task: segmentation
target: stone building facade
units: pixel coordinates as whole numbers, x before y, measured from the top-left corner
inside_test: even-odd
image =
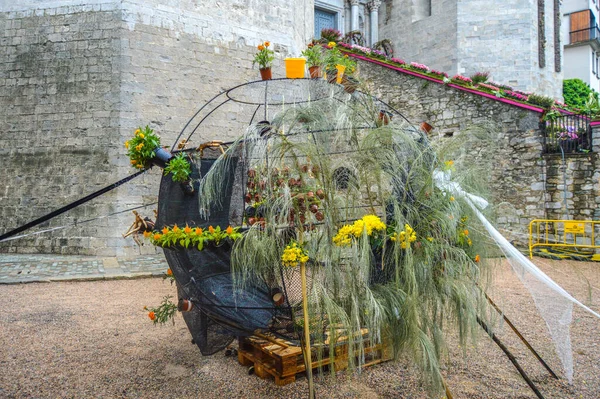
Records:
[[[217,1],[180,0],[5,0],[0,2],[0,163],[3,174],[0,185],[0,232],[5,232],[106,186],[132,173],[123,145],[137,126],[148,124],[160,133],[165,144],[171,144],[186,122],[201,105],[223,89],[258,78],[258,70],[251,65],[258,43],[270,39],[277,53],[277,67],[285,56],[298,55],[313,35],[313,1],[243,0]],[[138,253],[132,240],[124,240],[121,235],[132,221],[131,213],[106,217],[81,225],[0,244],[0,251],[75,253],[102,255],[124,255]],[[153,171],[45,224],[41,228],[61,227],[156,201],[159,172]],[[234,109],[228,114],[232,137],[238,135]],[[202,138],[214,139],[208,129],[201,132]],[[283,68],[275,68],[274,77],[283,77]],[[152,207],[140,212],[152,217]]]
[[[352,28],[352,19],[358,17],[359,26],[368,31],[370,18],[379,20],[379,38],[392,37],[399,55],[412,62],[412,55],[403,56],[402,43],[413,41],[425,48],[435,41],[425,42],[427,31],[417,29],[422,20],[405,20],[395,2],[324,0],[301,0],[287,3],[274,0],[233,0],[221,1],[177,0],[0,0],[0,115],[0,167],[5,178],[0,181],[0,232],[5,232],[132,174],[123,144],[137,126],[148,124],[160,133],[165,144],[171,144],[194,111],[223,89],[258,78],[258,70],[251,68],[256,45],[267,39],[273,42],[277,57],[273,77],[283,77],[282,59],[288,55],[297,56],[314,34],[315,9],[335,11],[344,31]],[[512,228],[527,219],[543,213],[538,202],[547,199],[539,184],[543,176],[536,125],[540,115],[459,92],[367,65],[361,71],[372,83],[374,92],[390,100],[415,123],[427,119],[443,134],[461,131],[465,123],[495,120],[504,128],[497,141],[507,150],[497,161],[509,172],[495,186],[496,193],[508,193],[506,212],[498,212],[499,221]],[[0,252],[45,252],[99,255],[130,255],[138,253],[137,245],[120,237],[132,220],[132,214],[118,212],[156,201],[160,171],[152,170],[131,182],[42,225],[41,229],[68,227],[0,244]],[[430,7],[431,19],[451,30],[435,33],[442,48],[439,53],[453,63],[460,58],[457,52],[443,53],[458,28],[461,5],[454,1],[455,12],[446,15],[442,23],[442,7],[452,7],[452,2],[445,0]],[[208,123],[198,134],[200,140],[235,138],[247,120],[235,107],[223,108],[224,120],[210,122],[228,127],[228,136],[215,137]],[[386,29],[405,23],[412,29],[405,36]],[[416,54],[414,59],[451,72],[452,66],[438,65]],[[429,13],[427,6],[411,10],[417,19]],[[152,216],[152,207],[139,211],[146,216]],[[91,219],[96,220],[72,227],[73,223]],[[143,247],[142,252],[153,252],[154,248]]]
[[[457,73],[469,76],[479,71],[489,71],[493,81],[510,85],[523,91],[532,91],[559,99],[562,98],[562,47],[560,43],[560,0],[541,0],[535,1],[507,0],[500,3],[489,0],[443,0],[439,1],[423,0],[383,0],[379,11],[379,39],[387,38],[392,40],[397,56],[409,62],[418,62],[451,74]]]

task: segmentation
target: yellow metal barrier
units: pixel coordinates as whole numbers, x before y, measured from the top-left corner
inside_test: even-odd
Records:
[[[531,221],[529,225],[529,245],[530,259],[532,255],[533,248],[537,246],[558,247],[595,248],[600,248],[600,243],[596,243],[596,226],[600,227],[600,221],[580,220],[543,220],[537,219]]]

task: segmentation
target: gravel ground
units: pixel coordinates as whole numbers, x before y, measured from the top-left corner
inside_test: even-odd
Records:
[[[40,283],[0,286],[0,398],[307,398],[306,378],[299,377],[296,383],[281,387],[252,375],[233,358],[219,353],[210,357],[202,357],[197,348],[190,343],[191,337],[181,317],[177,316],[175,325],[153,326],[142,309],[144,305],[157,305],[164,295],[175,295],[175,288],[160,278],[149,279],[84,282]],[[448,360],[443,367],[446,380],[455,398],[536,398],[507,358],[484,333],[461,349],[451,333]],[[552,379],[505,325],[497,334],[514,354],[546,398],[600,398],[600,321],[576,308],[571,330],[575,370],[573,385]],[[342,372],[335,379],[328,375],[317,380],[317,397],[322,398],[428,398],[422,389],[418,375],[408,363],[400,361],[376,365],[360,373]],[[530,297],[506,264],[499,265],[495,284],[490,294],[555,371],[562,376],[562,370],[551,341]],[[552,261],[537,258],[535,262],[557,282],[596,311],[600,310],[600,264],[569,261]]]

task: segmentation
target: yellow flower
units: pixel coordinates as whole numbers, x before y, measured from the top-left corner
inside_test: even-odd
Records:
[[[473,245],[472,244],[472,240],[469,238],[467,243],[468,243],[469,246]]]
[[[453,160],[449,160],[445,162],[445,165],[448,167],[452,167],[454,163]]]
[[[125,145],[125,148],[129,149],[129,141],[126,141],[124,145]]]
[[[140,134],[141,132],[142,131],[138,128],[139,129],[136,129],[134,133],[136,136]]]
[[[455,201],[455,199],[452,195],[449,199],[451,201]]]
[[[142,140],[143,139],[145,138],[145,135],[142,133],[140,133],[139,136]]]
[[[433,242],[433,237],[427,237],[427,240],[431,242]]]
[[[163,235],[164,234],[168,234],[169,233],[169,229],[168,227],[164,227],[162,230]]]
[[[137,151],[140,151],[141,149],[142,147],[143,149],[144,143],[141,143],[135,147]]]
[[[136,160],[132,160],[129,162],[133,165],[134,165],[138,162]]]
[[[336,47],[336,43],[332,41],[328,43],[328,47],[332,47],[330,48]]]
[[[225,231],[227,234],[231,235],[233,232],[233,228],[230,226],[229,225]]]

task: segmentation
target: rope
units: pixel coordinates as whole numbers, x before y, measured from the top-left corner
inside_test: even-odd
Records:
[[[155,205],[159,202],[154,202],[152,203],[135,207],[101,216],[85,220],[76,222],[71,224],[60,226],[48,229],[35,232],[12,237],[5,239],[0,242],[10,241],[26,237],[40,234],[53,231],[75,226],[86,223],[105,218],[123,213],[129,212],[138,209],[144,208]]]
[[[80,199],[47,214],[39,218],[14,229],[0,236],[0,243],[11,237],[22,232],[51,219],[89,201],[112,190],[146,172],[147,168],[120,180]]]

